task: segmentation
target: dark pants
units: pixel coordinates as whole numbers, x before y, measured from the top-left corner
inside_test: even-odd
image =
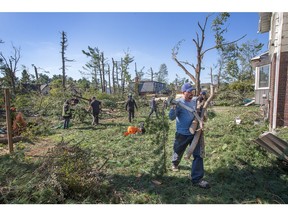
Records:
[[[91,115],[93,116],[92,125],[96,125],[94,124],[98,125],[99,123],[99,112],[95,112]]]
[[[175,137],[175,139],[173,149],[174,150],[172,158],[172,164],[178,166],[185,151],[188,145],[190,145],[193,139],[194,135],[183,135],[176,132]],[[192,182],[195,183],[199,182],[203,177],[204,175],[204,168],[203,159],[200,155],[200,147],[199,143],[198,143],[193,153],[194,160],[192,162],[191,170],[191,174]]]
[[[70,117],[63,117],[64,119],[64,127],[62,128],[67,129],[68,129],[70,120]]]
[[[130,124],[133,118],[134,120],[134,110],[129,110],[128,112],[129,114],[129,118],[128,116],[129,120]]]
[[[153,108],[152,107],[148,118],[150,118],[150,116],[151,116],[154,111],[155,113],[157,118],[158,118],[157,109]]]

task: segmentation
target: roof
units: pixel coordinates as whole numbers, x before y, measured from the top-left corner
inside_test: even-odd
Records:
[[[261,12],[260,14],[259,12],[260,20],[259,18],[258,32],[262,33],[269,32],[270,30],[271,20],[272,12]]]
[[[267,51],[263,53],[258,56],[253,57],[251,60],[250,59],[253,68],[265,65],[270,64],[269,51]]]

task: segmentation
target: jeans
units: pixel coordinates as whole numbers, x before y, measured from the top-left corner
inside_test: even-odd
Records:
[[[70,117],[64,117],[64,127],[62,128],[67,129],[68,129],[69,124],[70,120]]]
[[[174,151],[172,157],[172,164],[176,166],[178,166],[185,151],[188,145],[190,145],[193,139],[194,135],[183,135],[176,132],[175,135],[175,139],[173,149]],[[192,162],[191,171],[191,178],[193,183],[197,183],[198,182],[203,178],[204,174],[204,167],[203,158],[201,158],[200,153],[200,146],[198,143],[193,153],[194,158]]]

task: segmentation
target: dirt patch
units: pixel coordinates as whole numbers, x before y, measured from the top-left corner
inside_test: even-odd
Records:
[[[57,144],[53,142],[53,141],[47,138],[43,138],[45,139],[38,140],[33,142],[33,144],[31,143],[26,142],[16,143],[13,144],[14,150],[14,151],[18,151],[17,149],[18,145],[24,146],[25,155],[29,157],[33,157],[37,158],[38,157],[42,157],[52,148]],[[2,144],[0,147],[0,156],[7,154],[9,154],[8,144]]]
[[[43,156],[51,149],[56,145],[54,142],[49,139],[45,138],[47,139],[43,139],[33,145],[29,145],[29,147],[26,152],[25,155],[31,157],[39,157]]]

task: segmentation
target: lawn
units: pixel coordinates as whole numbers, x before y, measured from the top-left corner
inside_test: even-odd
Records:
[[[120,110],[103,114],[100,120],[101,125],[91,126],[88,118],[82,123],[72,120],[72,127],[66,130],[51,125],[49,134],[40,136],[31,143],[20,142],[15,144],[15,153],[11,155],[7,154],[0,156],[0,203],[81,203],[162,204],[260,204],[266,203],[275,204],[288,203],[288,183],[287,168],[273,155],[267,152],[251,141],[269,129],[264,121],[257,125],[253,122],[261,116],[259,107],[217,107],[209,108],[208,120],[205,124],[205,130],[206,156],[204,160],[205,164],[205,178],[211,185],[211,189],[203,189],[192,186],[188,178],[192,161],[182,160],[180,164],[180,172],[172,172],[170,168],[173,142],[175,130],[175,122],[167,119],[168,109],[165,116],[158,119],[154,116],[148,121],[147,117],[149,112],[148,107],[137,110],[135,120],[130,124],[126,113]],[[141,121],[145,122],[146,134],[123,135],[129,125],[138,125]],[[287,127],[279,130],[279,137],[287,140]],[[240,117],[242,121],[239,125],[235,124],[235,117]],[[2,145],[2,152],[8,146]]]

